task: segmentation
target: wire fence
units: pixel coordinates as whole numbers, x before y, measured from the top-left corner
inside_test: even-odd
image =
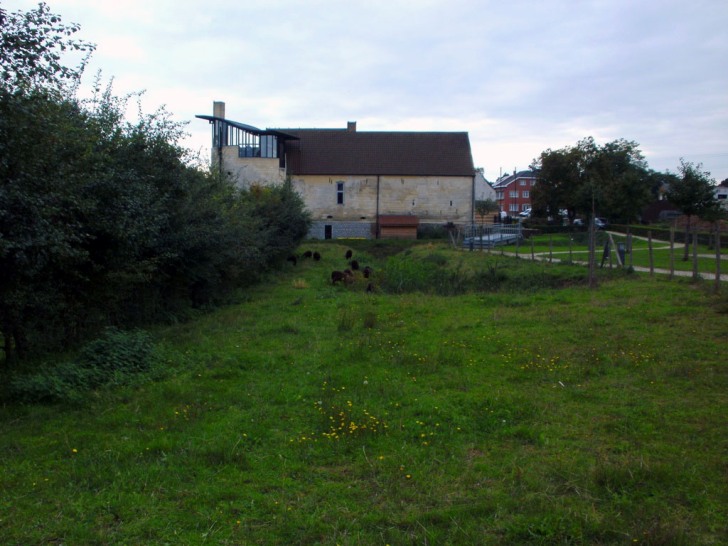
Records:
[[[665,240],[665,233],[660,232],[657,239],[650,230],[641,230],[639,235],[634,235],[628,227],[625,232],[601,230],[595,231],[591,237],[589,230],[568,232],[565,244],[564,233],[542,233],[538,230],[526,229],[520,224],[472,224],[462,227],[452,234],[454,244],[466,250],[491,252],[496,249],[502,253],[537,260],[589,264],[587,250],[593,244],[594,267],[607,268],[619,267],[642,272],[647,272],[652,276],[658,274],[667,275],[671,278],[688,276],[696,280],[703,278],[715,280],[715,292],[719,290],[721,282],[728,282],[728,274],[722,273],[722,259],[726,257],[722,253],[723,245],[718,231],[711,237],[701,237],[695,229],[688,238],[687,250],[684,236],[680,236],[674,228],[667,233],[669,240]],[[638,243],[639,260],[635,263],[635,243]],[[690,268],[678,267],[679,263],[690,264]]]

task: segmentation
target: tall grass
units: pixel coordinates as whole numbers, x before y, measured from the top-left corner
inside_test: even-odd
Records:
[[[168,376],[156,382],[95,391],[82,406],[4,404],[0,410],[2,462],[0,508],[0,534],[5,544],[206,544],[721,544],[727,535],[728,491],[725,476],[728,377],[725,364],[728,303],[693,284],[627,275],[605,276],[596,292],[583,285],[584,267],[539,264],[482,253],[463,253],[435,245],[420,245],[382,256],[364,246],[311,243],[323,255],[320,262],[305,260],[251,291],[247,302],[153,334]],[[343,268],[347,246],[376,272],[371,278],[333,287],[329,271]],[[445,275],[453,275],[459,288],[442,296]]]

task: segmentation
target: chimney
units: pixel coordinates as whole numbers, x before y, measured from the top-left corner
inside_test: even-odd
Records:
[[[356,121],[351,121],[347,122],[347,131],[350,132],[356,132]]]
[[[213,116],[216,117],[220,118],[225,119],[225,103],[221,101],[214,101],[213,104]]]

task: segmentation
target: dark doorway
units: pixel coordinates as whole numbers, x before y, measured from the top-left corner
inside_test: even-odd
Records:
[[[332,239],[332,225],[325,225],[324,228],[324,238],[328,240],[328,239]]]

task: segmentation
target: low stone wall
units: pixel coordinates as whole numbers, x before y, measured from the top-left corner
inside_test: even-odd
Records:
[[[374,237],[374,225],[370,222],[325,221],[313,221],[307,237],[313,239],[326,239],[326,226],[331,226],[331,239],[346,238],[361,238],[370,239]]]

